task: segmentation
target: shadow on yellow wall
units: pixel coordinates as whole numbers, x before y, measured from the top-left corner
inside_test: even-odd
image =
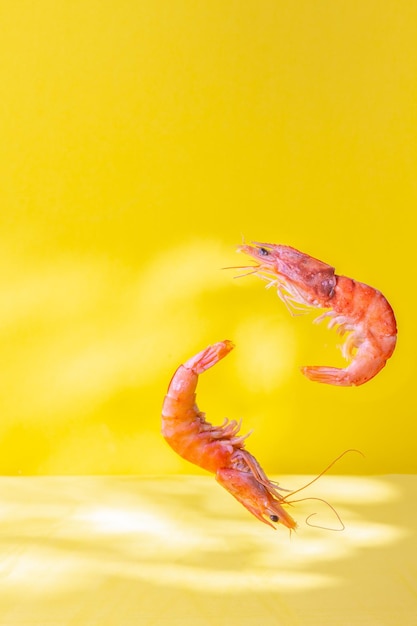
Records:
[[[238,347],[228,360],[200,378],[198,402],[213,423],[222,421],[223,417],[244,418],[243,430],[256,429],[248,448],[259,451],[273,472],[292,467],[305,472],[311,467],[318,472],[345,448],[354,445],[363,446],[365,454],[374,442],[374,422],[362,423],[370,404],[382,413],[397,406],[397,396],[381,380],[358,389],[336,389],[306,381],[297,368],[308,358],[334,363],[342,362],[336,333],[310,325],[314,317],[292,318],[274,293],[264,291],[260,282],[235,281],[232,274],[221,271],[222,259],[236,258],[216,240],[199,240],[163,251],[142,264],[140,272],[97,258],[77,259],[56,257],[54,264],[29,266],[3,283],[7,305],[0,315],[4,335],[3,350],[8,356],[2,383],[3,472],[82,473],[189,471],[192,467],[176,457],[160,438],[160,405],[171,375],[180,362],[213,341],[231,336]],[[363,462],[347,458],[342,467],[356,473],[364,471]],[[360,424],[360,435],[348,433],[341,424]],[[388,364],[386,375],[395,386],[395,364]],[[314,397],[320,401],[306,409]],[[323,408],[323,402],[330,402],[332,409]],[[339,435],[333,431],[337,419]]]

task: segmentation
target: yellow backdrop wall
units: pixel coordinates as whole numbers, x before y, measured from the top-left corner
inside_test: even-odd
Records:
[[[222,0],[98,1],[0,0],[0,177],[1,237],[0,314],[2,361],[0,400],[0,473],[150,473],[195,471],[174,455],[160,436],[160,407],[171,373],[182,360],[213,342],[227,337],[236,343],[236,351],[201,379],[199,402],[211,421],[243,417],[245,429],[255,429],[248,445],[270,473],[318,472],[345,448],[360,448],[367,457],[345,456],[338,471],[357,473],[416,471],[415,321],[417,116],[417,4],[404,0],[318,1],[250,0],[240,3]],[[385,369],[364,387],[344,389],[315,384],[300,376],[299,365],[341,363],[336,333],[311,324],[312,316],[291,318],[277,296],[254,277],[237,280],[221,267],[243,264],[235,249],[242,239],[289,244],[332,264],[341,273],[378,287],[392,303],[400,327],[397,350]]]

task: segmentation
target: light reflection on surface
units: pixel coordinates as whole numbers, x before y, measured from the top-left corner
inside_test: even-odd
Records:
[[[144,512],[133,512],[128,510],[105,508],[97,508],[90,511],[87,510],[78,516],[78,520],[86,522],[87,527],[92,527],[97,532],[115,534],[138,533],[156,535],[160,535],[168,530],[167,525],[160,520],[157,516]]]
[[[2,557],[0,565],[0,616],[7,615],[7,626],[24,622],[30,625],[34,608],[46,619],[51,618],[51,600],[59,602],[61,615],[56,624],[81,623],[65,621],[81,590],[92,593],[91,616],[97,604],[108,601],[108,590],[103,597],[98,590],[108,586],[135,590],[135,599],[150,593],[161,599],[170,596],[170,589],[182,598],[191,593],[204,602],[214,595],[220,603],[237,594],[264,595],[280,593],[291,604],[293,596],[309,597],[312,590],[344,594],[348,580],[351,594],[354,580],[358,592],[366,595],[366,571],[382,558],[392,561],[384,573],[384,587],[396,565],[407,571],[407,562],[416,546],[411,511],[405,519],[401,512],[407,508],[410,487],[416,490],[417,480],[410,477],[323,477],[319,495],[329,499],[342,516],[347,529],[343,532],[330,532],[306,526],[304,520],[318,504],[313,500],[293,504],[292,513],[300,524],[291,537],[284,527],[274,531],[253,518],[209,477],[182,476],[159,479],[108,477],[87,478],[4,478],[0,481],[1,499],[0,545]],[[282,484],[299,484],[308,477],[282,477]],[[380,575],[377,567],[373,574],[373,586]],[[27,599],[23,606],[18,600],[23,593]],[[357,502],[352,497],[353,493],[363,494]]]

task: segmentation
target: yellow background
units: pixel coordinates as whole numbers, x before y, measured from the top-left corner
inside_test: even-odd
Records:
[[[367,457],[346,456],[337,468],[344,473],[415,472],[416,360],[415,239],[417,140],[417,5],[407,0],[316,1],[250,0],[239,3],[226,0],[194,1],[0,0],[0,122],[1,292],[0,472],[4,474],[165,473],[197,471],[170,451],[160,435],[160,407],[170,376],[179,363],[210,343],[229,337],[237,350],[200,380],[199,404],[211,421],[243,417],[244,430],[255,429],[247,446],[271,473],[316,473],[345,448],[358,447]],[[300,364],[341,364],[336,333],[311,324],[312,316],[291,318],[277,296],[254,277],[233,280],[238,271],[220,269],[246,262],[234,249],[244,239],[289,244],[336,266],[338,272],[378,287],[394,306],[399,328],[398,347],[385,369],[364,387],[344,389],[311,383],[298,372]]]

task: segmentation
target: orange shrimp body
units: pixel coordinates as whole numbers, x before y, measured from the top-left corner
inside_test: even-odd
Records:
[[[307,366],[302,368],[303,374],[313,381],[341,386],[358,386],[370,380],[383,368],[395,349],[397,334],[396,322],[392,308],[386,299],[378,290],[349,278],[335,274],[335,268],[320,261],[289,246],[253,242],[253,245],[241,245],[238,249],[254,258],[258,262],[253,271],[267,280],[270,286],[276,286],[278,294],[285,304],[296,309],[304,306],[325,309],[329,309],[317,318],[317,322],[329,316],[329,328],[338,325],[338,332],[342,335],[346,332],[351,332],[342,348],[343,355],[351,362],[344,368],[321,366]]]
[[[164,400],[162,412],[162,434],[172,449],[185,459],[215,474],[216,480],[258,519],[275,528],[272,522],[280,522],[290,529],[296,529],[296,523],[284,509],[285,500],[279,493],[277,484],[269,480],[255,458],[244,449],[246,436],[239,435],[240,423],[226,419],[221,426],[213,426],[205,420],[205,414],[200,412],[196,404],[196,389],[199,375],[214,365],[228,354],[234,347],[231,341],[225,340],[212,345],[188,360],[177,369],[170,383]]]

